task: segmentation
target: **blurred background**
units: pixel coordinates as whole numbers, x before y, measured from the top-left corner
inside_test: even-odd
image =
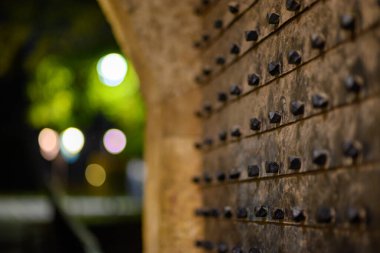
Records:
[[[1,117],[0,132],[1,144],[0,163],[0,252],[141,252],[141,202],[145,168],[142,160],[144,121],[144,107],[139,88],[139,79],[130,59],[123,57],[113,37],[111,29],[95,0],[1,0],[0,5],[0,104]]]

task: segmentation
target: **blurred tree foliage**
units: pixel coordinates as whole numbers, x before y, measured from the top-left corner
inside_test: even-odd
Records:
[[[29,74],[29,82],[26,89],[26,94],[30,102],[30,106],[26,116],[29,123],[35,128],[51,127],[59,131],[71,126],[75,126],[85,130],[94,123],[95,117],[102,116],[115,127],[119,128],[126,133],[128,140],[126,153],[130,156],[141,156],[143,139],[144,109],[139,87],[139,81],[132,63],[128,61],[129,67],[128,73],[122,84],[116,87],[109,87],[102,84],[97,76],[96,67],[98,59],[104,55],[118,50],[109,26],[106,22],[96,2],[92,0],[22,0],[18,1],[10,0],[1,0],[0,5],[0,54],[0,75],[6,72],[19,53],[24,56],[24,68]]]

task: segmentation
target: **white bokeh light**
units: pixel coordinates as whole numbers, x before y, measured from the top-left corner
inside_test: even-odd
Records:
[[[45,159],[50,161],[55,159],[59,152],[59,136],[57,132],[53,130],[48,128],[45,128],[40,131],[38,138],[38,141],[40,149],[41,154]]]
[[[128,66],[127,62],[123,56],[119,54],[113,53],[111,53],[101,58],[98,62],[97,67],[97,71],[100,79],[105,85],[113,87],[119,85],[124,79],[126,75],[128,70]]]
[[[73,127],[70,127],[63,132],[61,136],[61,140],[62,146],[64,150],[72,155],[77,154],[81,151],[84,145],[84,136],[82,132],[78,129]]]
[[[104,134],[103,141],[104,146],[107,151],[112,154],[118,154],[122,152],[126,146],[127,142],[127,140],[125,134],[121,131],[117,129],[110,129]]]

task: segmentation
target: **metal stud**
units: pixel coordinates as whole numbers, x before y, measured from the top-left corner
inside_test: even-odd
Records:
[[[349,14],[345,14],[340,17],[340,22],[341,28],[347,30],[351,30],[351,31],[355,29],[355,17],[353,15]]]
[[[210,38],[210,35],[206,34],[203,34],[202,37],[201,37],[204,42],[208,42]]]
[[[260,82],[260,78],[257,74],[253,73],[251,74],[249,74],[247,79],[248,81],[248,85],[253,86],[255,86],[259,85]]]
[[[311,44],[312,48],[316,49],[320,49],[320,50],[324,48],[325,46],[325,40],[323,36],[318,34],[312,34],[311,37]]]
[[[226,253],[228,252],[228,248],[227,244],[223,243],[219,243],[217,247],[217,252],[220,253]]]
[[[237,2],[230,2],[228,6],[229,12],[233,14],[237,14],[239,11],[239,3]]]
[[[219,171],[218,173],[217,171],[216,177],[219,182],[221,182],[225,181],[226,177],[225,173],[221,171]]]
[[[201,180],[202,179],[198,176],[194,176],[193,178],[192,176],[192,182],[196,184],[199,184]]]
[[[345,79],[344,83],[347,90],[348,91],[356,93],[360,92],[364,84],[364,83],[363,79],[359,76],[355,75],[350,75]]]
[[[297,101],[292,101],[290,106],[290,110],[291,112],[294,116],[298,116],[304,114],[304,107],[305,107],[303,102],[301,101],[295,100]]]
[[[312,158],[313,156],[312,160],[314,164],[320,166],[324,166],[326,164],[328,156],[328,152],[325,150],[314,150],[313,153]]]
[[[237,209],[237,213],[236,215],[238,219],[244,219],[248,217],[248,212],[246,208],[240,207],[238,208]]]
[[[225,206],[223,211],[225,219],[226,218],[231,218],[233,216],[231,207],[227,206]]]
[[[241,172],[237,170],[233,170],[235,171],[230,172],[229,177],[232,181],[233,180],[239,179],[239,178],[241,174]]]
[[[302,59],[302,58],[299,52],[295,50],[291,50],[290,52],[289,50],[288,57],[288,63],[290,64],[297,65],[301,63]]]
[[[269,118],[269,122],[273,124],[276,123],[280,123],[281,121],[281,114],[279,112],[275,111],[273,112],[269,112],[268,116]]]
[[[225,131],[221,131],[218,136],[219,136],[219,140],[223,142],[226,141],[227,137],[227,132]]]
[[[326,95],[322,94],[316,94],[312,96],[312,103],[313,107],[319,109],[326,108],[328,105],[328,99]]]
[[[281,64],[278,62],[270,62],[268,65],[268,73],[269,71],[270,75],[275,76],[279,75],[281,72]]]
[[[301,166],[301,159],[298,157],[294,156],[290,156],[289,158],[288,156],[289,168],[291,170],[300,170]]]
[[[280,15],[277,13],[269,13],[267,16],[267,20],[269,24],[274,25],[278,25],[280,21]]]
[[[194,142],[194,147],[197,149],[201,149],[202,148],[202,144],[200,142],[196,142],[195,144]]]
[[[212,71],[210,67],[204,67],[202,71],[203,75],[208,76],[212,73]]]
[[[299,2],[300,1],[292,0],[287,0],[286,3],[286,9],[290,11],[299,11],[301,6]]]
[[[239,127],[237,126],[236,126],[231,129],[231,133],[230,133],[232,137],[236,137],[237,138],[241,137],[242,134]]]
[[[217,29],[221,29],[223,26],[223,20],[219,19],[218,19],[214,21],[214,28]]]
[[[316,214],[316,219],[318,223],[331,223],[333,220],[335,213],[335,212],[332,208],[326,207],[319,207]]]
[[[275,220],[280,220],[284,219],[285,214],[283,210],[281,209],[276,209],[273,213],[272,218]]]
[[[257,41],[259,36],[258,32],[256,31],[258,30],[248,30],[250,31],[246,31],[245,34],[245,40],[248,41]]]
[[[260,130],[261,126],[261,120],[257,118],[253,118],[251,119],[250,120],[250,129],[254,131],[256,131]]]
[[[255,216],[261,218],[263,218],[267,216],[268,212],[268,208],[265,206],[259,206],[261,207],[256,207],[255,210]]]
[[[303,210],[298,208],[294,208],[291,210],[292,220],[296,222],[301,222],[305,220],[305,218],[306,218]]]
[[[260,169],[259,165],[248,165],[247,170],[248,177],[255,177],[259,176],[260,170]]]
[[[218,92],[217,96],[217,100],[220,102],[226,102],[228,98],[227,94],[224,92]]]
[[[224,57],[223,56],[219,56],[215,58],[215,63],[218,65],[224,65],[225,63],[226,62]]]
[[[231,48],[230,49],[230,53],[236,55],[238,55],[240,53],[240,49],[239,45],[235,44],[232,44]]]
[[[353,160],[358,159],[356,158],[360,155],[362,148],[362,147],[361,143],[357,141],[348,141],[343,144],[343,152],[344,156],[352,158]]]
[[[367,219],[366,210],[362,208],[350,207],[349,207],[347,211],[347,217],[348,219],[351,224],[357,224],[361,223],[366,222]]]
[[[242,90],[239,85],[235,84],[233,84],[232,86],[231,84],[230,90],[230,94],[236,96],[237,96],[241,95],[242,91]]]
[[[276,162],[267,162],[266,165],[266,173],[278,173],[280,168],[280,165]]]

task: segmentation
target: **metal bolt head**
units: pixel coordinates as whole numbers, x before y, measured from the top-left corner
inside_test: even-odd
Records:
[[[248,212],[246,208],[240,207],[238,208],[237,209],[237,213],[236,215],[238,219],[244,219],[248,217]]]
[[[320,49],[320,50],[324,48],[325,46],[325,40],[323,36],[321,35],[316,34],[312,34],[311,37],[311,44],[312,48],[316,49]]]
[[[362,148],[362,146],[360,142],[356,141],[348,141],[343,144],[343,154],[344,156],[352,158],[353,160],[357,159],[361,152]]]
[[[242,134],[239,127],[237,126],[236,126],[231,129],[231,133],[230,133],[232,137],[236,137],[237,138],[241,137]]]
[[[216,19],[214,22],[214,28],[217,29],[221,29],[223,26],[223,20],[219,19]]]
[[[217,247],[217,252],[220,253],[227,253],[228,251],[228,246],[224,243],[219,243]]]
[[[355,75],[350,75],[345,79],[344,84],[347,90],[347,91],[357,93],[361,91],[364,84],[364,83],[363,79],[359,76]]]
[[[306,218],[303,210],[298,208],[293,208],[291,214],[292,216],[292,220],[296,222],[301,222],[305,220],[305,218]]]
[[[235,44],[232,44],[231,48],[230,49],[230,53],[236,55],[238,55],[240,53],[240,49],[239,45]]]
[[[241,95],[242,91],[242,90],[239,85],[235,84],[233,84],[232,86],[231,84],[230,90],[230,94],[236,96],[237,96]]]
[[[325,165],[327,161],[328,156],[328,152],[325,150],[320,150],[316,149],[318,150],[314,150],[312,156],[312,160],[314,164],[319,166],[321,167]]]
[[[224,92],[218,92],[217,96],[217,100],[220,102],[226,102],[228,98],[228,95]]]
[[[261,120],[257,118],[253,118],[251,119],[250,120],[250,129],[254,131],[256,131],[260,130],[261,126]]]
[[[285,215],[284,211],[281,209],[276,209],[273,213],[272,218],[275,220],[280,220],[284,219]]]
[[[301,159],[298,157],[294,156],[290,156],[289,158],[288,156],[289,168],[291,170],[300,170],[301,166]]]
[[[298,116],[304,114],[304,107],[305,107],[303,102],[301,101],[295,100],[297,101],[292,101],[290,105],[290,109],[291,113],[295,116]]]
[[[280,21],[280,15],[277,13],[268,13],[267,16],[267,20],[269,24],[274,25],[278,25]]]
[[[217,58],[216,56],[215,63],[218,65],[224,65],[225,63],[226,62],[224,57],[222,56],[218,56]]]
[[[275,162],[271,161],[273,162],[267,162],[266,165],[266,172],[269,173],[278,173],[280,168],[280,167],[279,163]]]
[[[268,212],[268,208],[264,206],[259,206],[261,207],[256,207],[255,210],[255,215],[256,217],[263,218],[267,216]]]
[[[318,109],[322,109],[327,107],[329,102],[327,96],[323,94],[316,94],[312,96],[312,103],[313,107]]]
[[[319,207],[316,214],[316,219],[318,223],[331,223],[333,220],[335,213],[335,212],[332,208],[326,207]]]
[[[270,75],[274,76],[278,76],[281,72],[281,64],[278,62],[270,62],[268,65],[268,71],[270,74]]]
[[[219,182],[221,182],[225,181],[226,177],[225,173],[220,171],[218,173],[217,171],[216,177]]]
[[[342,29],[349,30],[353,31],[355,28],[355,17],[353,15],[349,14],[345,14],[340,17],[340,24]]]
[[[249,74],[247,79],[248,81],[248,85],[253,86],[255,86],[259,85],[260,82],[260,78],[257,74],[253,73],[251,74]]]
[[[237,2],[230,2],[228,6],[228,8],[229,12],[233,14],[237,14],[239,11],[239,3]]]
[[[246,31],[245,34],[245,40],[248,41],[257,41],[259,36],[258,32],[256,31],[258,30],[248,30],[250,31]]]
[[[301,6],[299,2],[300,1],[292,0],[287,0],[286,3],[286,9],[290,11],[299,11]]]
[[[247,169],[248,173],[247,172],[248,176],[249,177],[258,177],[260,172],[260,169],[259,165],[248,165]]]
[[[231,172],[230,171],[229,178],[232,180],[240,179],[239,178],[241,174],[240,171],[236,170],[235,170]]]
[[[273,112],[269,112],[268,116],[269,118],[270,123],[280,123],[281,121],[281,114],[279,112],[275,111]]]
[[[226,218],[231,218],[233,216],[231,207],[227,206],[225,206],[223,211],[225,219]]]
[[[223,142],[226,141],[227,137],[227,132],[225,131],[223,131],[219,133],[219,140]]]
[[[290,64],[297,65],[301,63],[302,59],[301,55],[298,51],[294,50],[290,50],[292,51],[289,51],[288,56],[288,63]]]

